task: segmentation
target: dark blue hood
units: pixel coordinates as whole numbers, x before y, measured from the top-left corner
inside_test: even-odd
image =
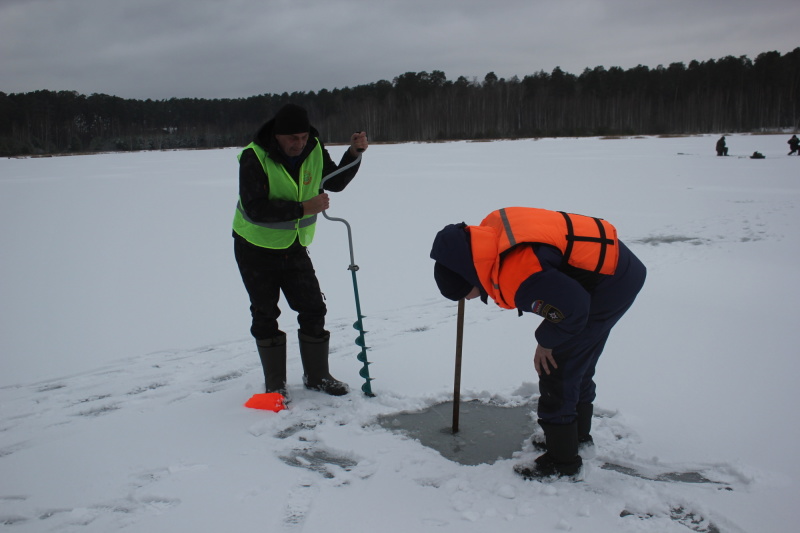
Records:
[[[446,225],[435,237],[430,255],[436,262],[434,269],[434,276],[441,293],[449,299],[456,301],[464,297],[475,287],[480,288],[483,296],[483,290],[473,263],[469,234],[465,229],[467,224],[463,223]]]

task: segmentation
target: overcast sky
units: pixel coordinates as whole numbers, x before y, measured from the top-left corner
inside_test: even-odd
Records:
[[[777,51],[784,54],[800,46],[800,0],[291,0],[0,0],[0,92],[13,93],[41,90],[74,90],[84,94],[101,93],[136,99],[167,99],[172,97],[233,98],[263,94],[351,87],[391,79],[406,72],[442,70],[450,81],[462,76],[482,80],[489,71],[504,79],[557,68],[575,74],[597,66],[630,68],[641,64],[649,67],[743,55],[753,59],[762,52]]]

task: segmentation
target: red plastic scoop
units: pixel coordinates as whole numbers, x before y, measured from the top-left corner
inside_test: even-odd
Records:
[[[262,393],[253,395],[244,405],[249,408],[273,411],[276,413],[286,408],[284,397],[279,393]]]

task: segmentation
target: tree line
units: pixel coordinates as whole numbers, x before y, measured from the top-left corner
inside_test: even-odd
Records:
[[[346,142],[354,130],[366,130],[372,142],[393,142],[574,136],[649,135],[751,132],[800,128],[800,47],[783,55],[776,51],[761,53],[753,61],[745,56],[678,63],[652,68],[640,65],[631,69],[595,67],[575,76],[556,67],[553,71],[503,79],[490,72],[481,80],[462,76],[451,82],[442,71],[408,72],[391,80],[340,89],[262,95],[236,99],[173,98],[165,100],[135,100],[100,94],[83,95],[73,91],[40,91],[7,94],[0,92],[0,156],[61,153],[226,147],[247,145],[257,128],[286,102],[294,102],[307,108],[325,143]]]

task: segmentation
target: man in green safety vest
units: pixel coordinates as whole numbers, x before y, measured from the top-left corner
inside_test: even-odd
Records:
[[[252,319],[251,334],[255,339],[264,374],[267,393],[278,392],[286,397],[286,335],[278,326],[279,309],[278,304],[281,291],[290,308],[297,312],[299,348],[304,372],[303,380],[306,388],[338,396],[349,393],[348,385],[332,377],[329,371],[328,358],[330,333],[325,328],[326,307],[314,269],[306,248],[313,240],[317,215],[329,207],[329,194],[320,191],[323,177],[354,162],[368,146],[366,132],[354,132],[338,166],[320,141],[318,131],[311,125],[305,108],[288,103],[259,129],[254,139],[239,155],[239,199],[233,221],[234,253],[244,284],[249,296]],[[323,189],[335,192],[343,190],[356,175],[360,162],[326,181]]]

